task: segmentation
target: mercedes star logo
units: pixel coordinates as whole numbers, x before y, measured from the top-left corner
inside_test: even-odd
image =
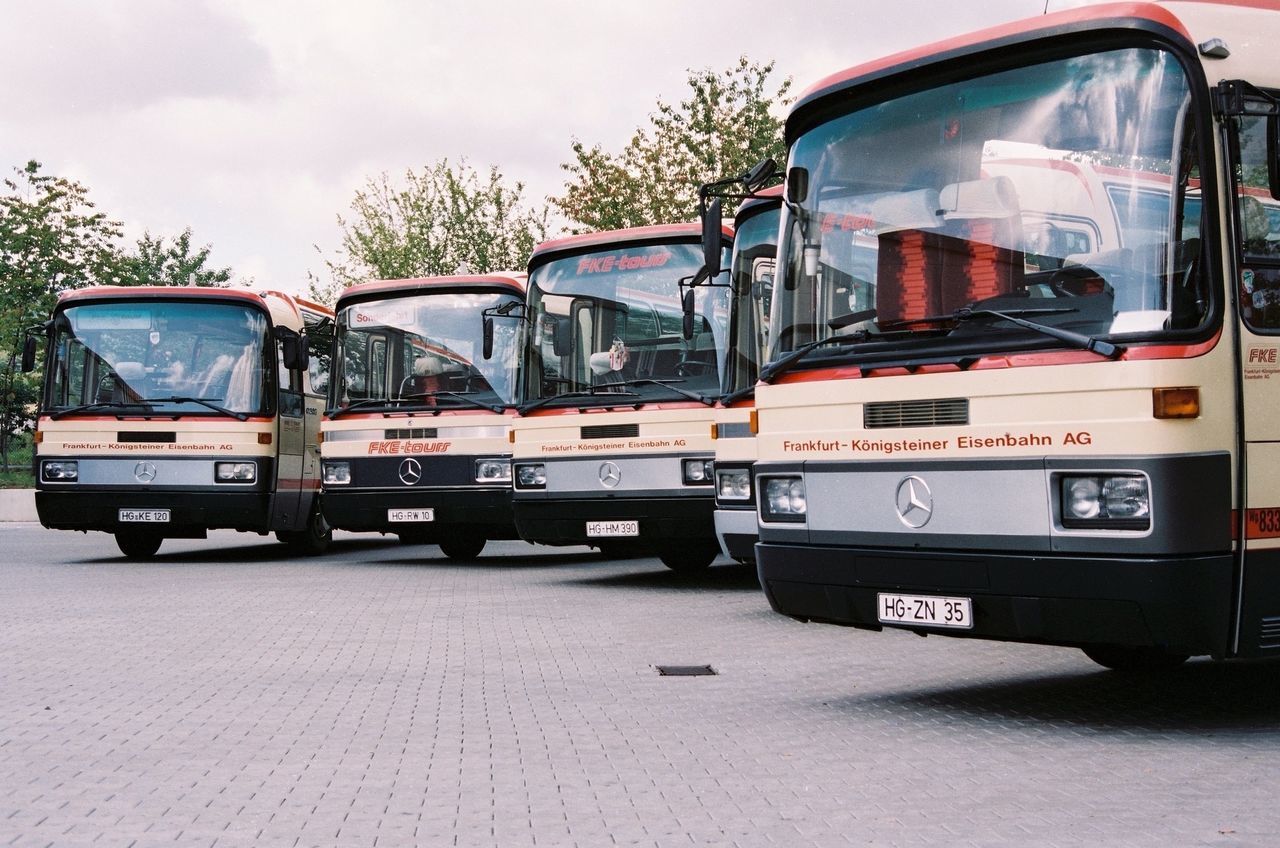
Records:
[[[918,529],[928,523],[933,513],[933,497],[929,487],[922,478],[913,475],[903,478],[897,486],[895,498],[896,508],[899,519],[907,528]]]
[[[621,477],[621,471],[618,465],[612,462],[604,462],[599,466],[598,476],[600,483],[604,486],[610,488],[614,488],[620,483]]]
[[[411,458],[407,458],[399,465],[399,477],[405,485],[414,485],[420,480],[422,475],[420,463],[415,459]]]
[[[134,471],[134,475],[137,480],[142,483],[150,483],[156,477],[157,471],[156,466],[151,461],[139,461],[135,466]]]

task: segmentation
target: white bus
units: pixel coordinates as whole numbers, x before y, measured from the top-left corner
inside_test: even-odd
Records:
[[[320,326],[331,314],[327,309],[278,292],[251,293],[214,287],[92,287],[62,294],[43,332],[46,338],[44,386],[35,438],[36,504],[41,523],[48,528],[112,533],[125,556],[144,559],[155,554],[165,538],[205,538],[209,529],[226,528],[276,535],[301,552],[322,553],[332,536],[319,511],[318,430],[327,357],[309,358],[305,338],[306,328]],[[25,344],[23,367],[33,368],[39,334],[31,334]]]
[[[479,556],[489,539],[516,539],[511,510],[509,422],[518,399],[517,366],[523,328],[524,274],[518,273],[378,281],[353,286],[344,291],[336,304],[334,370],[322,440],[325,517],[337,529],[394,533],[405,543],[439,545],[445,556],[466,562]]]
[[[607,551],[637,550],[656,554],[673,571],[705,569],[720,552],[714,531],[711,429],[724,366],[728,312],[727,287],[698,286],[692,290],[694,319],[689,337],[685,336],[679,280],[692,278],[702,265],[701,228],[697,223],[648,227],[570,237],[537,246],[529,262],[527,340],[522,360],[525,400],[512,424],[515,520],[521,539],[547,545],[593,545]],[[731,248],[732,231],[722,230],[724,252]]]
[[[871,62],[822,80],[796,103],[787,119],[788,175],[771,324],[771,358],[757,390],[758,571],[773,608],[796,618],[866,628],[1072,646],[1112,668],[1165,668],[1192,656],[1273,656],[1280,646],[1280,397],[1268,386],[1280,371],[1280,239],[1272,213],[1280,186],[1277,121],[1280,69],[1272,55],[1280,14],[1259,4],[1173,3],[1090,6],[1036,18]]]
[[[781,204],[781,187],[775,186],[742,201],[734,218],[734,241],[730,272],[730,315],[724,391],[714,427],[715,529],[723,554],[739,562],[753,562],[758,533],[752,471],[757,455],[751,417],[754,405],[754,389],[767,343],[768,313],[776,270],[776,255]]]

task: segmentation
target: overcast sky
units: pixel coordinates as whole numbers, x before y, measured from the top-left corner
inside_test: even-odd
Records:
[[[304,291],[306,270],[324,270],[315,246],[330,253],[339,242],[336,220],[368,176],[464,157],[476,168],[498,165],[508,179],[525,182],[527,201],[559,193],[573,138],[619,150],[660,99],[674,103],[685,97],[688,68],[726,69],[742,54],[754,61],[776,60],[778,75],[794,77],[796,93],[836,70],[922,43],[1043,12],[1046,0],[849,0],[604,3],[537,0],[278,2],[274,0],[0,0],[0,164],[6,171],[35,158],[47,173],[80,180],[103,210],[124,222],[131,239],[145,230],[170,237],[190,225],[198,243],[213,244],[212,263],[260,286]],[[1080,4],[1079,0],[1051,0],[1050,9]]]

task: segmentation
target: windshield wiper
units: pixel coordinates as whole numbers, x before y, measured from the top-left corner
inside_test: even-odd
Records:
[[[605,387],[599,386],[588,390],[567,392],[555,395],[551,395],[534,400],[517,407],[517,411],[521,416],[533,410],[549,405],[553,402],[564,399],[595,397],[601,397],[636,398],[640,396],[636,393],[627,391],[621,392],[612,391],[604,392],[595,390]],[[635,401],[629,401],[622,405],[635,405]]]
[[[596,387],[602,389],[614,387],[631,387],[643,385],[652,385],[664,388],[690,399],[695,400],[710,406],[716,404],[714,399],[693,391],[680,388],[671,384],[684,380],[657,379],[651,378],[637,378],[610,383],[602,384]]]
[[[720,400],[723,405],[727,406],[738,400],[746,397],[753,396],[756,388],[754,384],[739,389],[723,396]]]
[[[168,397],[142,399],[141,403],[148,405],[158,403],[195,403],[221,414],[242,421],[248,420],[248,413],[236,412],[214,403],[207,399],[194,397],[180,396],[170,396]]]
[[[1079,311],[1073,308],[1065,307],[1048,307],[1012,309],[998,313],[992,310],[967,306],[946,314],[934,315],[915,318],[898,319],[879,323],[880,329],[896,328],[905,326],[921,324],[935,324],[962,321],[980,314],[999,315],[1003,317],[1030,315],[1059,314]]]
[[[71,415],[99,410],[118,408],[122,409],[139,408],[147,408],[146,404],[139,402],[112,401],[84,404],[60,410],[50,413],[49,418],[56,420]]]
[[[1098,338],[1062,328],[1023,319],[1017,315],[1073,312],[1077,310],[1069,308],[1012,310],[1007,312],[988,309],[963,307],[954,314],[956,321],[963,321],[982,316],[989,316],[1010,322],[1016,325],[1062,341],[1074,347],[1096,353],[1110,359],[1117,359],[1125,350],[1124,346],[1111,343]]]
[[[823,345],[836,344],[851,345],[860,343],[866,340],[868,335],[864,330],[852,334],[831,336],[807,343],[762,368],[759,375],[759,382],[768,383],[775,377],[792,368],[796,363],[813,350]]]
[[[498,413],[507,408],[507,404],[492,404],[477,400],[467,396],[475,392],[458,392],[446,390],[434,390],[403,395],[396,400],[400,401],[444,397],[452,398],[469,405]]]

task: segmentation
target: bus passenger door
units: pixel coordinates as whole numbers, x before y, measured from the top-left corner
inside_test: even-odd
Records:
[[[302,396],[303,408],[303,453],[301,465],[301,481],[298,514],[304,521],[316,508],[316,499],[319,495],[321,475],[320,448],[320,424],[326,403],[332,343],[332,336],[309,332],[307,338],[309,357],[307,372],[303,376],[305,391]]]
[[[301,496],[304,478],[304,456],[306,448],[306,436],[304,422],[306,415],[305,395],[302,391],[302,373],[285,369],[277,342],[278,382],[280,389],[278,396],[276,478],[272,523],[272,530],[287,532],[302,529],[308,516],[302,509]]]

